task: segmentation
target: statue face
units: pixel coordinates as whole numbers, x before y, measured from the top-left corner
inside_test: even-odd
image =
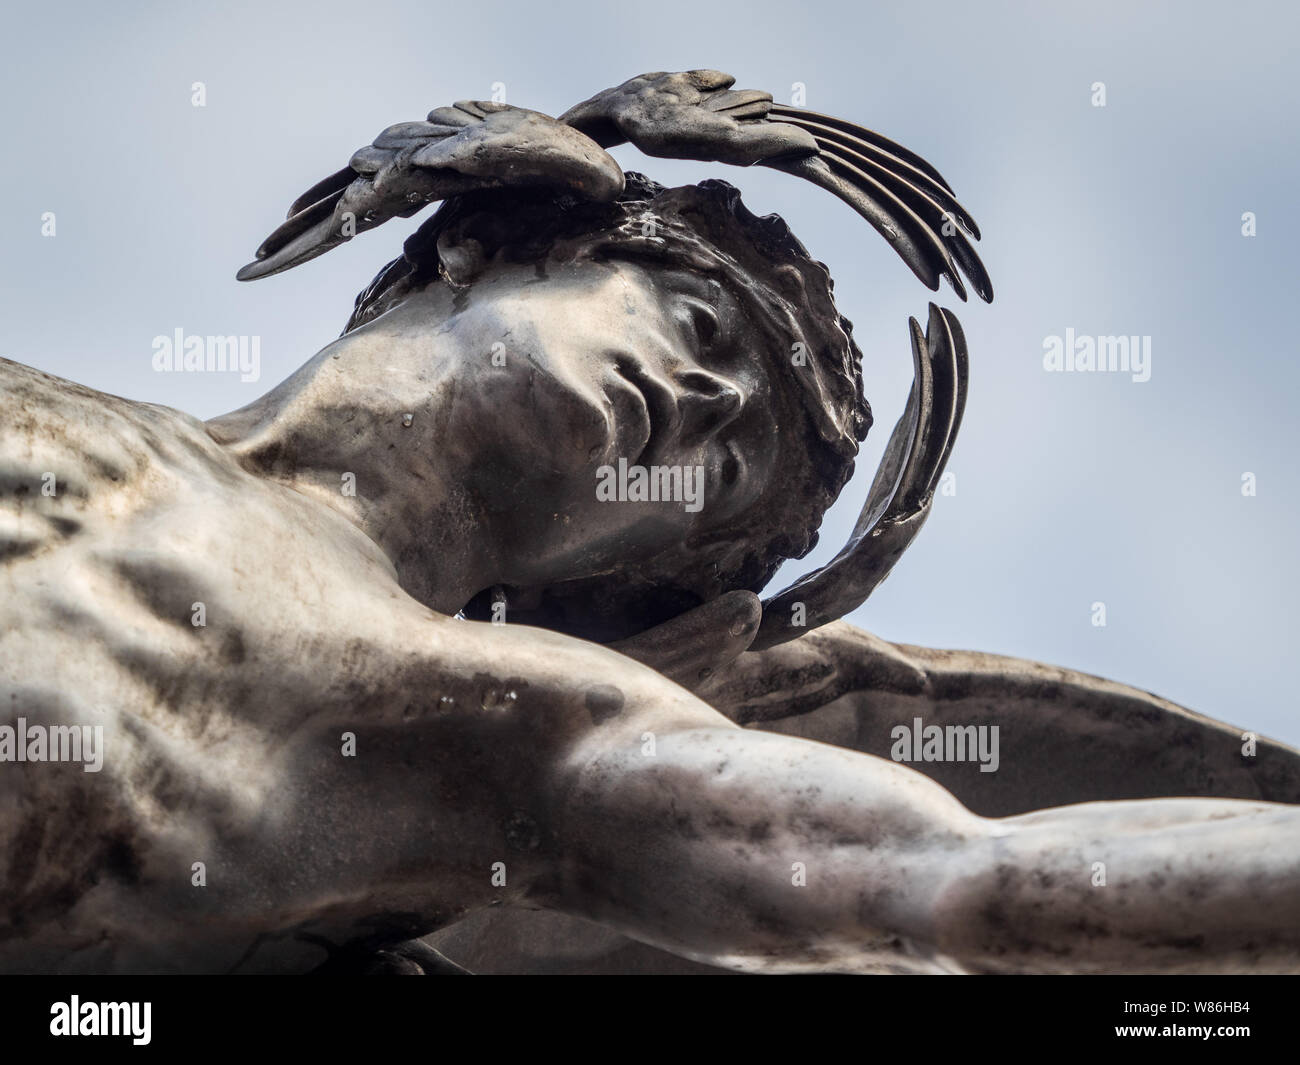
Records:
[[[687,271],[623,261],[491,264],[464,290],[433,284],[334,345],[352,349],[345,359],[367,361],[391,403],[415,416],[402,435],[406,454],[415,446],[442,467],[442,477],[457,486],[467,535],[495,537],[501,582],[528,587],[600,573],[683,547],[686,538],[722,528],[756,500],[773,474],[777,430],[771,411],[771,386],[765,359],[755,352],[740,303],[720,283]]]

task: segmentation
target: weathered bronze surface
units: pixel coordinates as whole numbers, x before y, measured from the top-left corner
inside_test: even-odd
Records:
[[[830,564],[762,602],[757,596],[783,559],[806,555],[872,421],[850,324],[835,310],[829,278],[777,217],[755,218],[725,181],[669,190],[621,169],[604,149],[628,141],[649,155],[775,167],[834,193],[867,219],[925,284],[993,298],[974,223],[935,168],[900,146],[844,120],[775,104],[714,71],[645,74],[553,118],[504,104],[461,102],[392,128],[297,200],[239,278],[259,279],[301,264],[392,218],[443,202],[362,295],[343,335],[254,404],[205,423],[166,408],[124,400],[0,359],[0,770],[0,968],[11,971],[689,972],[1279,971],[1300,966],[1300,753],[1241,732],[1129,687],[1029,661],[889,644],[842,621],[888,574],[925,521],[960,425],[967,393],[967,344],[955,315],[935,305],[910,330],[916,382],[849,541]]]

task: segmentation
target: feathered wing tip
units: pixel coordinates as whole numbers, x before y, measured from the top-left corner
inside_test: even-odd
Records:
[[[773,106],[769,113],[772,119],[800,126],[814,135],[819,154],[795,159],[772,159],[761,163],[808,179],[849,204],[886,238],[922,282],[937,291],[940,277],[947,277],[958,297],[965,301],[966,291],[960,275],[964,273],[979,297],[989,303],[994,296],[991,281],[970,240],[980,238],[979,228],[936,169],[918,156],[878,134],[845,121],[798,108]]]
[[[930,303],[928,325],[924,334],[915,318],[909,320],[914,363],[914,382],[904,413],[895,428],[850,539],[829,564],[805,576],[764,603],[762,626],[750,650],[759,650],[798,638],[809,630],[834,621],[860,606],[885,578],[924,524],[962,419],[967,393],[968,361],[965,337],[954,314]],[[794,605],[803,604],[801,625],[794,624]]]

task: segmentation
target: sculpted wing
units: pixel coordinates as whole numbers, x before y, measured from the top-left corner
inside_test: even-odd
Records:
[[[479,188],[538,185],[561,187],[587,199],[605,202],[616,198],[623,188],[623,172],[612,158],[581,132],[540,113],[500,103],[464,101],[431,111],[426,121],[401,123],[384,130],[371,145],[355,153],[348,166],[314,185],[291,204],[287,219],[258,248],[255,259],[236,274],[239,280],[252,280],[278,273],[325,253],[360,232],[376,227],[393,217],[410,217],[430,203]]]
[[[750,649],[759,650],[797,638],[812,629],[834,621],[860,606],[888,574],[924,524],[959,428],[967,396],[968,360],[964,335],[954,314],[931,304],[927,331],[923,334],[916,318],[909,319],[914,363],[914,382],[904,413],[896,426],[850,539],[829,564],[807,575],[764,603],[762,626]],[[795,603],[804,604],[803,625],[793,625]]]
[[[349,166],[320,181],[295,200],[284,223],[270,235],[238,277],[248,281],[288,269],[394,217],[410,217],[429,203],[472,189],[518,185],[550,185],[599,202],[615,198],[622,189],[622,170],[602,149],[629,142],[651,156],[773,167],[811,181],[847,203],[881,233],[914,273],[933,291],[946,276],[961,300],[967,299],[963,273],[982,300],[992,300],[992,284],[972,244],[980,230],[936,169],[913,152],[880,135],[842,119],[774,103],[769,92],[732,89],[733,77],[715,70],[648,73],[601,92],[565,112],[559,119],[502,103],[464,101],[431,112],[426,121],[395,124],[354,155]]]
[[[731,89],[735,78],[715,70],[648,73],[601,92],[564,113],[559,120],[581,130],[604,148],[627,142],[651,156],[714,161],[743,166],[762,165],[797,175],[833,193],[867,220],[929,288],[937,291],[941,277],[947,277],[959,298],[966,300],[963,272],[981,299],[992,301],[992,284],[970,241],[979,238],[979,230],[970,214],[957,202],[949,185],[928,162],[887,138],[846,121],[803,109],[774,104],[768,92]]]

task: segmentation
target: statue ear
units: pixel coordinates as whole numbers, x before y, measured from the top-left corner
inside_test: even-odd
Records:
[[[468,285],[484,270],[488,260],[484,247],[478,240],[460,233],[459,227],[451,226],[439,235],[436,246],[442,272],[455,285]]]

